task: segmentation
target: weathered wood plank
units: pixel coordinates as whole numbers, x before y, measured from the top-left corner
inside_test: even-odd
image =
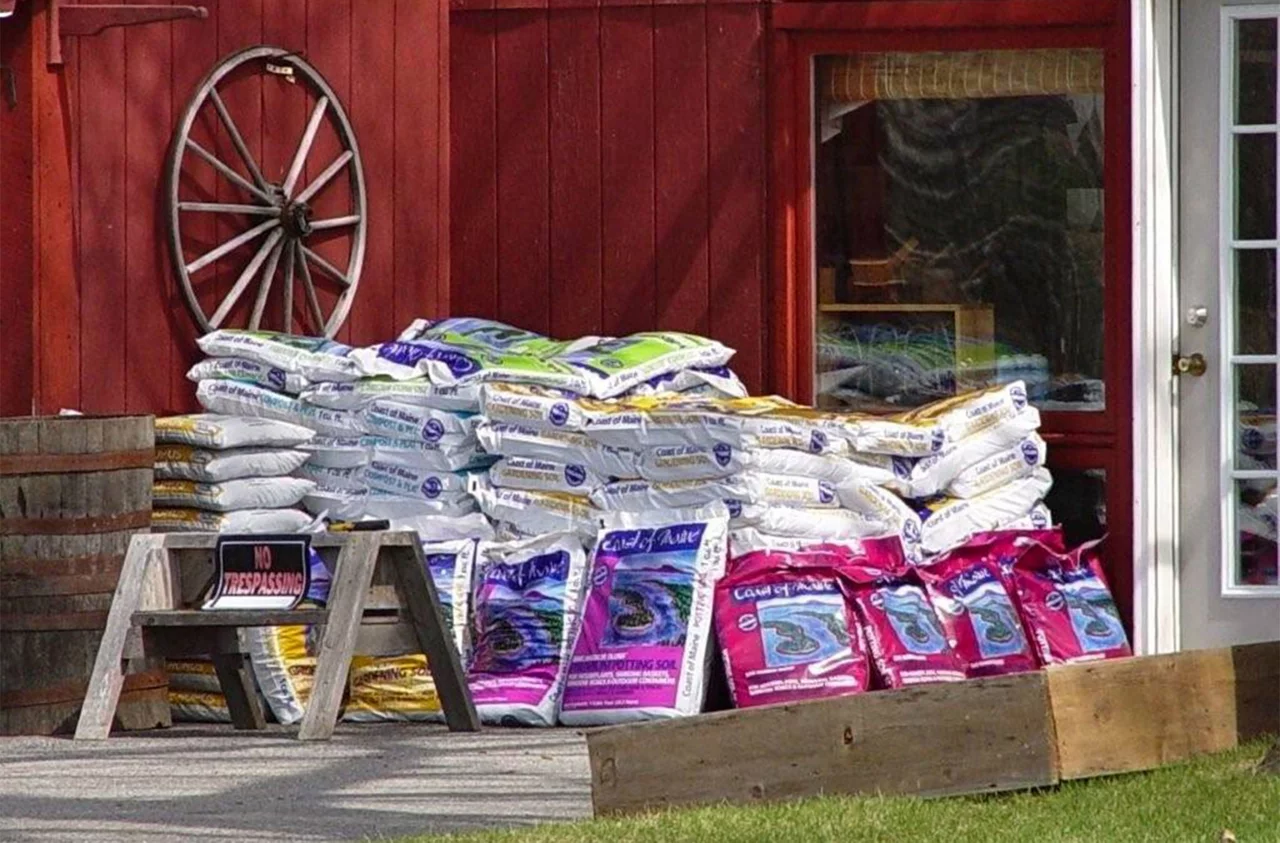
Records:
[[[1231,651],[1235,673],[1238,740],[1242,742],[1264,735],[1280,734],[1280,641],[1233,647]]]
[[[1238,745],[1239,741],[1276,728],[1280,717],[1280,644],[1267,644],[1229,649],[1217,649],[1049,668],[1047,673],[1052,711],[1057,731],[1061,773],[1063,780],[1149,769],[1200,754],[1222,751]]]
[[[76,740],[103,740],[108,736],[124,680],[124,648],[131,626],[131,617],[141,598],[142,586],[147,569],[163,552],[163,536],[138,534],[131,542],[120,576],[96,658],[75,734]]]
[[[143,627],[221,627],[225,628],[305,625],[322,624],[327,621],[329,614],[326,610],[316,609],[270,610],[197,610],[143,611],[133,613],[133,624]]]
[[[382,546],[412,546],[419,541],[412,532],[402,531],[390,531],[382,533],[372,532],[344,533],[319,533],[311,536],[311,543],[313,548],[342,548],[359,536],[379,535]],[[213,550],[221,533],[172,533],[164,535],[166,550]]]
[[[328,608],[329,621],[325,627],[317,660],[314,684],[298,737],[302,740],[326,740],[331,736],[336,720],[359,627],[365,598],[370,585],[380,546],[379,533],[358,533],[353,535],[339,557],[333,577]]]
[[[596,815],[626,813],[680,804],[743,803],[831,794],[869,793],[935,795],[998,791],[1050,785],[1058,781],[1054,736],[1043,672],[864,694],[814,702],[725,712],[666,722],[614,727],[587,732]]]
[[[266,725],[265,716],[250,671],[248,656],[242,653],[215,653],[212,659],[221,690],[227,702],[228,711],[234,728],[238,730],[263,730]]]

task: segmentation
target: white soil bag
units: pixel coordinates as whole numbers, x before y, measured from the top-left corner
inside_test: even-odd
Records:
[[[1009,483],[997,490],[970,499],[949,499],[931,505],[932,511],[924,521],[920,534],[920,544],[924,553],[931,555],[942,553],[962,544],[974,534],[998,529],[1003,525],[1029,515],[1052,487],[1051,473],[1038,467],[1031,476]]]
[[[712,601],[715,583],[724,573],[727,551],[728,511],[721,503],[705,508],[657,513],[619,513],[606,516],[593,554],[588,588],[570,662],[559,721],[568,726],[590,726],[693,715],[703,710],[710,656]]]
[[[202,483],[184,480],[158,480],[153,483],[153,504],[157,506],[186,507],[222,512],[246,509],[269,509],[295,506],[316,488],[314,482],[294,477],[274,477],[270,478],[247,478],[216,483]]]
[[[271,391],[249,383],[216,379],[202,381],[197,388],[196,397],[201,406],[213,413],[277,420],[306,427],[321,435],[343,437],[362,434],[364,426],[359,415],[348,411],[326,409],[305,403],[296,398]]]
[[[161,444],[156,446],[155,475],[156,479],[182,479],[203,482],[218,482],[249,477],[268,477],[288,475],[309,459],[307,452],[294,449],[250,448],[217,450],[197,448],[189,445]]]
[[[879,537],[894,534],[894,526],[879,518],[843,509],[807,509],[747,504],[732,502],[729,507],[732,518],[731,525],[734,529],[755,528],[764,534],[804,539],[815,542],[844,539]]]
[[[471,491],[485,515],[497,522],[508,522],[525,534],[536,535],[558,532],[572,532],[576,534],[595,536],[601,513],[587,497],[494,487],[485,479],[478,478],[472,482]]]
[[[203,352],[212,357],[229,357],[244,358],[316,381],[350,381],[359,378],[362,374],[358,365],[350,356],[354,349],[341,343],[321,338],[304,337],[272,332],[219,329],[200,337],[197,342]]]
[[[996,453],[960,472],[947,486],[947,493],[953,497],[970,498],[998,489],[1008,483],[1030,476],[1038,468],[1045,464],[1047,448],[1043,440],[1033,433],[1011,447]]]
[[[151,525],[152,532],[216,532],[239,533],[288,533],[305,531],[313,520],[309,514],[301,510],[289,508],[277,509],[248,509],[229,512],[213,512],[194,508],[158,507],[152,510]]]
[[[583,431],[587,422],[587,414],[573,395],[533,386],[518,384],[492,383],[483,385],[481,393],[481,411],[484,417],[492,422],[537,428],[547,428],[571,431]]]
[[[359,412],[366,434],[396,439],[414,440],[442,446],[456,446],[473,440],[478,417],[388,400],[377,400]]]
[[[601,445],[583,434],[574,431],[534,428],[526,426],[484,422],[477,426],[477,438],[485,451],[495,455],[537,458],[567,464],[582,464],[601,477],[636,477],[635,455],[630,452]]]
[[[155,424],[155,442],[162,444],[183,444],[215,450],[249,447],[293,447],[307,443],[315,437],[315,431],[300,425],[272,420],[211,413],[203,413],[157,418]]]
[[[226,379],[246,381],[276,391],[296,395],[305,389],[310,383],[302,376],[255,361],[241,358],[209,358],[195,364],[187,373],[188,380],[196,382],[207,379]]]
[[[300,396],[305,402],[330,409],[359,410],[378,400],[390,400],[402,403],[460,412],[478,412],[480,408],[480,387],[476,385],[464,387],[434,385],[424,378],[400,381],[378,378],[367,378],[348,383],[322,383],[314,384],[303,390]]]
[[[501,459],[488,469],[488,479],[494,486],[544,492],[553,492],[572,495],[582,495],[603,484],[606,480],[582,464],[552,462],[536,458],[509,456]]]

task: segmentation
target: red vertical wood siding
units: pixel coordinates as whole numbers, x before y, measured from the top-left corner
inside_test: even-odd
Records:
[[[31,77],[18,75],[14,81],[18,102],[15,108],[0,103],[0,305],[0,415],[18,415],[30,412],[35,381],[31,350],[33,345],[32,211],[33,199]],[[0,27],[0,64],[19,70],[31,64],[31,41],[26,9]]]
[[[452,19],[452,312],[494,317],[565,337],[593,333],[619,334],[659,328],[705,332],[739,349],[733,364],[754,392],[767,387],[766,236],[766,99],[764,55],[767,6],[759,3],[624,2],[498,0],[454,0]]]
[[[448,305],[448,10],[437,0],[204,0],[209,19],[120,28],[66,42],[64,69],[45,74],[42,19],[23,3],[18,16],[0,25],[0,61],[18,66],[23,108],[0,107],[0,301],[0,413],[52,412],[68,406],[88,412],[169,412],[194,408],[192,387],[182,375],[197,356],[194,325],[182,300],[167,252],[163,200],[165,158],[174,126],[200,80],[223,55],[266,42],[302,52],[333,86],[356,126],[369,197],[369,237],[361,285],[341,338],[361,344],[387,338],[414,317],[440,315]],[[231,113],[269,178],[279,178],[288,167],[309,112],[281,79],[256,77],[231,81],[220,89]],[[253,251],[245,248],[196,278],[197,292],[206,304],[220,300]],[[183,229],[195,244],[211,249],[240,230],[209,215],[191,215]],[[208,168],[193,166],[183,194],[231,201],[233,191]],[[194,138],[237,167],[240,160],[211,111],[194,129]],[[69,200],[39,200],[41,177],[54,184],[70,172]],[[60,153],[39,161],[33,153],[41,138],[70,133]],[[71,290],[44,280],[68,261]],[[32,105],[32,87],[42,85],[44,110]],[[316,144],[321,155],[337,141],[322,133]],[[58,229],[51,221],[68,206],[69,225]],[[247,293],[237,310],[247,314],[254,297]],[[41,233],[39,210],[47,205],[49,220]],[[41,254],[41,243],[61,244]],[[317,249],[334,258],[331,245]]]

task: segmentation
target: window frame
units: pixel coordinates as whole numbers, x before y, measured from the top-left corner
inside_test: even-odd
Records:
[[[1251,248],[1239,244],[1254,242],[1235,238],[1236,199],[1235,139],[1238,127],[1260,128],[1258,124],[1237,123],[1235,119],[1236,92],[1236,22],[1242,20],[1274,19],[1280,29],[1280,3],[1221,7],[1219,62],[1219,236],[1218,240],[1219,278],[1218,284],[1219,342],[1218,364],[1220,393],[1219,437],[1219,464],[1223,467],[1218,486],[1220,513],[1220,597],[1230,599],[1274,599],[1280,596],[1280,584],[1252,585],[1240,582],[1236,481],[1258,474],[1235,468],[1238,418],[1235,373],[1238,366],[1251,364],[1246,358],[1267,357],[1266,365],[1275,365],[1277,374],[1276,400],[1280,400],[1280,330],[1277,334],[1278,344],[1272,355],[1236,354],[1236,256]],[[1260,125],[1277,140],[1277,228],[1272,241],[1260,241],[1280,259],[1280,125],[1280,79],[1277,85],[1276,123]],[[1265,473],[1265,479],[1280,481],[1280,468]],[[1280,301],[1277,302],[1277,321],[1280,328]]]

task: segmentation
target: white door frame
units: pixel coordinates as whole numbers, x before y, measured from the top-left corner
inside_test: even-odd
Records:
[[[1179,508],[1177,385],[1172,369],[1179,324],[1177,240],[1177,33],[1179,0],[1131,0],[1132,183],[1133,233],[1132,300],[1133,409],[1134,647],[1141,654],[1171,652],[1179,648],[1178,540]]]

